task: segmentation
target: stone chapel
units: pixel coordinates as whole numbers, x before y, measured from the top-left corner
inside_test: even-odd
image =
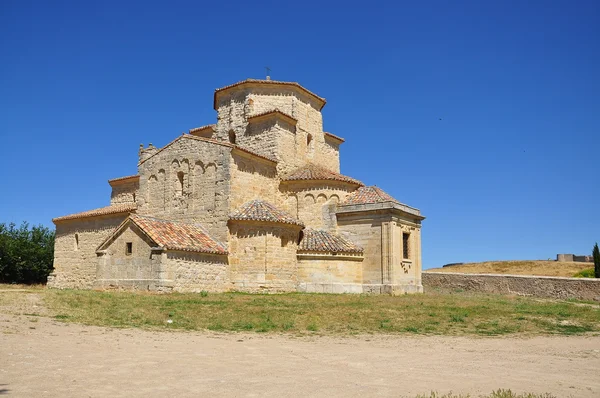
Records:
[[[109,180],[112,192],[109,206],[52,219],[56,226],[54,268],[47,285],[56,288],[138,289],[165,292],[194,292],[205,291],[359,293],[401,294],[422,292],[421,275],[421,223],[424,218],[418,209],[403,204],[375,186],[366,186],[356,179],[340,174],[339,150],[344,139],[323,130],[321,111],[326,100],[294,82],[249,79],[215,90],[213,104],[218,116],[216,123],[192,129],[162,147],[139,146],[138,174]]]

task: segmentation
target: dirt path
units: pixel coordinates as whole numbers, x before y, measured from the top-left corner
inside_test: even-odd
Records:
[[[561,397],[600,397],[600,337],[539,337],[526,339],[431,337],[296,338],[250,334],[217,334],[174,332],[152,332],[133,329],[113,329],[60,323],[49,318],[0,314],[0,395],[3,391],[9,396],[73,397],[224,396],[247,397],[303,396],[320,397],[410,396],[431,391],[480,394],[503,387],[522,392],[551,392]]]

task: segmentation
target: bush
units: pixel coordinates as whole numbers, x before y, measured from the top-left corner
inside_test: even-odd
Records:
[[[0,282],[9,283],[23,283],[27,284],[38,283],[45,283],[53,267],[54,244],[55,232],[43,226],[34,226],[30,228],[28,223],[23,222],[18,229],[14,223],[8,224],[0,223]]]
[[[573,275],[573,277],[578,278],[594,278],[594,268],[588,268],[590,269],[585,269],[580,271]]]
[[[600,278],[600,251],[597,242],[594,246],[592,254],[593,256],[594,265],[595,275],[596,278]]]

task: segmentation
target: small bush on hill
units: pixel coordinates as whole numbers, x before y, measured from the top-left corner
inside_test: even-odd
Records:
[[[594,278],[594,268],[588,268],[590,269],[585,269],[581,271],[574,274],[573,277],[580,278]]]
[[[23,283],[27,284],[38,283],[45,283],[53,267],[53,260],[55,232],[43,226],[34,226],[30,228],[28,223],[23,222],[18,229],[14,223],[6,224],[0,222],[0,282],[9,283]]]

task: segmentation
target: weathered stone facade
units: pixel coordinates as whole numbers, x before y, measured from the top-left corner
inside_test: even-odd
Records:
[[[57,229],[54,272],[49,279],[49,286],[59,288],[123,288],[165,291],[218,291],[277,292],[293,291],[351,293],[385,293],[396,294],[421,292],[421,215],[418,210],[402,204],[376,187],[366,187],[359,181],[340,174],[339,149],[344,139],[324,131],[321,111],[326,101],[296,83],[249,79],[214,91],[214,108],[217,112],[217,123],[193,129],[161,148],[140,146],[138,157],[138,175],[109,180],[112,190],[110,206],[54,219]]]

